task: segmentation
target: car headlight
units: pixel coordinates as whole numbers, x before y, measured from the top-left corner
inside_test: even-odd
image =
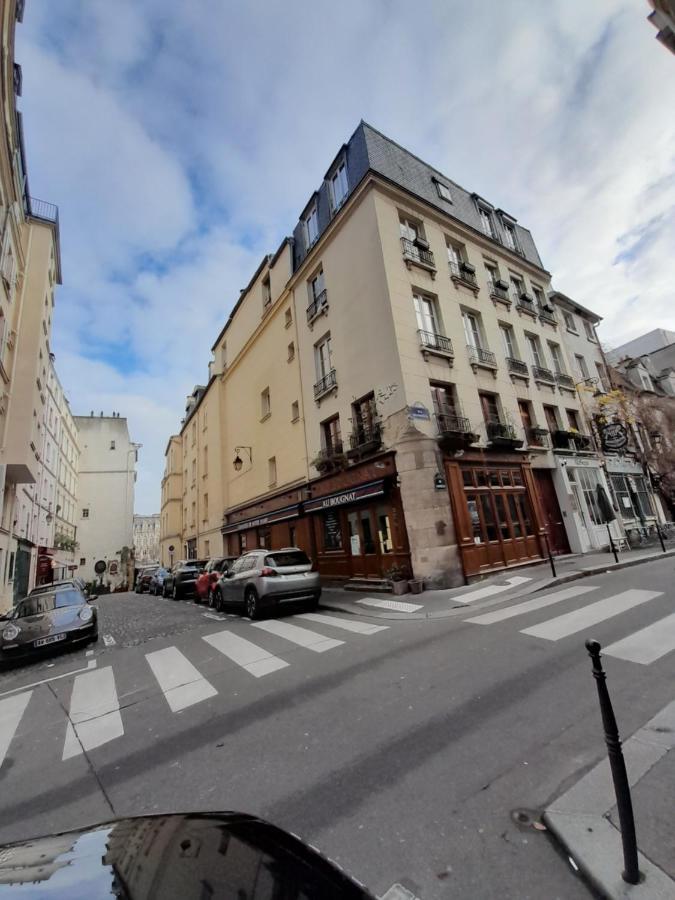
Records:
[[[87,622],[91,620],[93,616],[93,612],[91,608],[86,606],[80,610],[79,615],[80,619],[84,622]]]
[[[20,633],[20,628],[13,624],[11,624],[5,628],[2,633],[2,637],[7,641],[11,641],[16,639]]]

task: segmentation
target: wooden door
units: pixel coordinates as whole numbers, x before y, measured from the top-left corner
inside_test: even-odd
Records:
[[[539,502],[543,517],[543,522],[546,528],[552,555],[557,555],[571,552],[569,545],[562,515],[553,483],[551,471],[543,469],[533,469]]]
[[[350,510],[347,514],[348,533],[352,563],[352,575],[359,577],[372,577],[380,574],[380,563],[377,542],[377,524],[374,520],[373,510],[367,506]]]

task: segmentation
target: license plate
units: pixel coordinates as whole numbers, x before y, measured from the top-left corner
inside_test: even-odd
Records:
[[[66,638],[66,633],[58,634],[39,639],[34,642],[34,646],[38,647],[53,643],[58,642]]]

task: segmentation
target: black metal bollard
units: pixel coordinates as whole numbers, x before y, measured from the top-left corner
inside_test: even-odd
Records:
[[[557,577],[556,572],[555,566],[549,543],[548,536],[546,532],[542,532],[545,542],[550,565],[553,578]]]
[[[611,532],[609,522],[606,523],[608,533],[610,548],[614,556],[615,562],[618,564],[619,561],[618,556],[614,542]]]
[[[611,772],[616,796],[625,866],[622,877],[628,884],[637,884],[640,879],[634,817],[629,784],[616,721],[606,683],[606,676],[600,661],[601,644],[595,640],[586,640],[585,645],[592,660],[593,674],[596,682]]]
[[[656,524],[656,528],[657,532],[663,552],[665,553],[666,549],[663,537],[660,526],[657,522]]]

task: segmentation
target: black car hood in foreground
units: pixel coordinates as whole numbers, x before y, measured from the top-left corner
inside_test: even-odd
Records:
[[[299,839],[266,822],[247,815],[235,813],[209,813],[131,818],[0,847],[0,897],[39,900],[98,900],[105,897],[126,900],[194,900],[225,898],[253,900],[310,900],[374,900],[368,891]]]

